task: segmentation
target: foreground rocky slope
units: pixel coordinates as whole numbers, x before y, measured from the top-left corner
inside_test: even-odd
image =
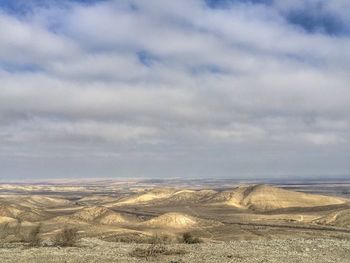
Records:
[[[129,254],[136,248],[142,248],[150,245],[105,242],[95,239],[83,239],[78,247],[68,248],[26,248],[12,244],[8,247],[4,247],[0,248],[0,257],[2,263],[38,263],[69,262],[73,263],[106,262],[120,263],[129,262],[158,262],[171,263],[169,262],[188,263],[206,262],[215,263],[235,262],[246,263],[260,263],[265,262],[274,263],[278,263],[282,262],[289,263],[301,262],[306,263],[350,263],[350,240],[344,240],[321,239],[309,240],[300,239],[286,240],[254,241],[244,241],[213,243],[205,243],[189,245],[183,244],[175,244],[165,245],[169,249],[176,249],[184,251],[184,254],[170,255],[163,255],[155,257],[143,258],[133,257]]]

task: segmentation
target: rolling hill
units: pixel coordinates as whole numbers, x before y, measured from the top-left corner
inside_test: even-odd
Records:
[[[346,203],[348,200],[342,198],[303,193],[299,192],[291,191],[267,185],[256,185],[252,186],[242,186],[229,191],[224,191],[213,197],[212,201],[222,203],[240,208],[265,211],[266,210],[270,210],[283,208],[302,207],[312,207],[334,205]]]
[[[111,224],[109,225],[118,224],[126,224],[135,223],[139,221],[137,217],[129,214],[121,213],[117,213],[105,207],[102,207],[94,206],[92,207],[88,207],[78,211],[71,215],[70,218],[76,220],[80,220],[85,222],[105,224]]]
[[[186,214],[173,212],[169,212],[151,219],[142,223],[141,224],[141,225],[152,228],[171,228],[180,230],[184,230],[193,228],[197,228],[210,227],[221,225],[221,223],[212,220],[208,220],[202,219],[196,217],[190,216]]]

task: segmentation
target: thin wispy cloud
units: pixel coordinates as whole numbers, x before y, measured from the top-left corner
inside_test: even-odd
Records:
[[[3,178],[20,177],[40,178],[55,177],[121,176],[158,177],[176,176],[235,177],[281,176],[293,174],[298,176],[343,175],[350,172],[350,88],[350,17],[348,13],[350,3],[346,0],[272,1],[196,0],[164,1],[158,0],[82,1],[2,1],[0,5],[0,161]]]

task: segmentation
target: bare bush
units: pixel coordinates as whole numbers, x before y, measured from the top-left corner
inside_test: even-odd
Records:
[[[130,252],[130,256],[135,257],[149,259],[147,258],[155,257],[163,255],[181,255],[187,253],[183,250],[177,249],[169,249],[165,246],[161,244],[152,244],[145,248],[136,248]]]
[[[167,235],[157,234],[149,238],[148,242],[146,243],[153,244],[167,244],[172,243],[173,240],[172,240],[170,236]]]
[[[0,242],[3,242],[6,237],[11,234],[11,230],[9,224],[10,223],[3,223],[5,224],[1,224],[0,227]]]
[[[20,218],[16,218],[17,220],[17,224],[15,226],[13,231],[14,235],[20,238],[22,238],[21,236],[22,224],[22,220]]]
[[[21,221],[20,223],[19,220],[15,225],[12,223],[10,223],[8,222],[0,225],[0,241],[1,243],[8,242],[26,242],[27,238],[27,236],[23,234]]]
[[[145,236],[146,235],[132,234],[123,234],[121,235],[116,235],[118,236],[113,235],[111,236],[101,237],[102,240],[110,242],[114,242],[131,243],[148,243],[149,237]]]
[[[66,227],[60,231],[54,238],[53,243],[53,245],[62,247],[66,247],[75,246],[78,238],[78,230],[75,228],[70,228]]]
[[[193,244],[200,243],[203,241],[200,238],[192,236],[192,234],[188,232],[187,232],[182,235],[182,242],[186,244]]]
[[[136,234],[123,234],[125,235],[111,236],[104,237],[101,239],[111,242],[135,243],[142,244],[166,244],[173,243],[177,240],[170,236],[162,234],[157,234],[152,236]]]
[[[43,225],[39,224],[30,229],[28,234],[26,238],[25,239],[26,242],[28,242],[28,245],[31,246],[35,247],[40,246],[41,242],[40,236],[39,236],[42,226]]]

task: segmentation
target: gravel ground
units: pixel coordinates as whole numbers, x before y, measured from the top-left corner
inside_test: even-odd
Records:
[[[129,263],[138,262],[184,263],[189,262],[197,263],[201,262],[216,263],[214,262],[265,263],[316,263],[321,262],[338,263],[350,263],[350,240],[322,239],[307,240],[299,239],[288,240],[242,241],[215,243],[206,243],[190,245],[180,244],[166,245],[170,249],[179,249],[187,251],[184,255],[166,255],[149,258],[138,258],[132,257],[128,254],[135,248],[144,248],[149,245],[105,242],[97,239],[83,239],[79,247],[69,248],[58,248],[52,247],[30,248],[15,244],[3,245],[0,249],[0,262],[5,263],[9,262],[22,263],[30,262],[37,263],[64,262],[79,262],[83,263],[92,262],[97,262],[101,263],[108,262],[125,262]]]

